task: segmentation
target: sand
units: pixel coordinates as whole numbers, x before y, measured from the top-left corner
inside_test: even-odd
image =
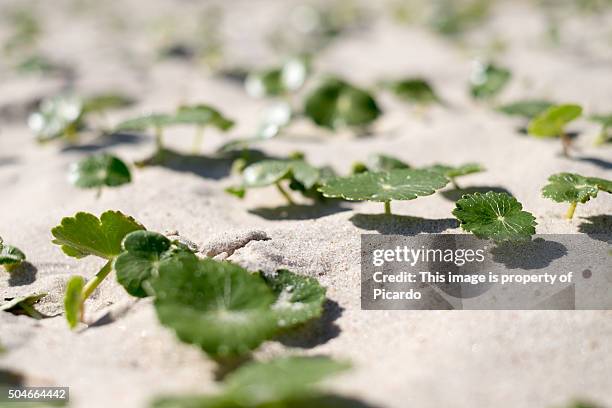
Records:
[[[136,170],[132,184],[104,191],[98,200],[94,192],[77,190],[67,182],[67,166],[82,156],[105,149],[131,161],[143,158],[153,149],[149,136],[125,136],[121,142],[87,138],[81,146],[37,145],[25,125],[25,113],[36,100],[68,86],[83,94],[112,89],[127,91],[138,99],[137,106],[107,115],[110,124],[137,112],[172,109],[181,102],[211,103],[239,121],[228,137],[210,130],[201,153],[210,156],[227,138],[249,135],[268,102],[249,98],[238,85],[209,76],[199,67],[180,61],[154,61],[152,21],[166,15],[188,16],[203,6],[194,2],[128,0],[120,3],[92,2],[93,11],[79,11],[73,1],[39,3],[37,8],[47,21],[43,49],[79,74],[69,78],[23,78],[2,67],[0,101],[0,235],[26,252],[30,263],[21,278],[0,273],[0,294],[9,297],[43,291],[48,293],[38,309],[55,317],[39,321],[0,313],[0,343],[9,351],[0,357],[0,367],[24,373],[27,384],[71,386],[71,407],[143,407],[158,394],[214,391],[214,364],[196,348],[181,343],[157,322],[150,300],[133,301],[113,279],[108,279],[86,304],[90,328],[70,332],[61,314],[64,285],[71,274],[91,276],[101,267],[100,259],[69,260],[51,241],[50,229],[76,211],[122,210],[155,231],[173,230],[213,255],[222,255],[252,270],[273,271],[281,267],[316,278],[329,290],[325,318],[292,337],[267,343],[255,353],[255,359],[288,354],[327,355],[354,362],[354,370],[328,383],[332,391],[377,407],[550,407],[583,397],[611,407],[610,380],[612,376],[612,311],[360,311],[360,233],[460,233],[452,216],[452,192],[392,205],[395,213],[406,217],[386,220],[378,203],[347,203],[325,207],[286,207],[274,189],[253,190],[242,202],[222,190],[232,183],[227,160],[193,159],[182,164]],[[560,157],[558,143],[526,137],[515,132],[520,123],[471,100],[465,91],[471,60],[488,41],[484,33],[471,39],[482,47],[456,46],[418,27],[397,26],[385,18],[376,18],[369,29],[350,33],[327,48],[316,61],[317,72],[334,72],[367,86],[388,75],[424,75],[431,80],[447,104],[421,114],[387,96],[381,97],[385,115],[375,126],[371,137],[356,138],[344,131],[335,136],[300,120],[286,136],[260,146],[268,154],[281,156],[300,149],[316,165],[330,164],[341,173],[373,151],[393,154],[413,164],[481,162],[488,170],[461,180],[466,187],[502,187],[516,196],[538,219],[537,233],[579,233],[589,221],[585,218],[612,213],[612,195],[604,195],[578,209],[574,221],[563,220],[564,206],[542,198],[539,191],[551,173],[563,171],[612,178],[612,146],[594,148],[598,127],[582,119],[571,127],[580,132],[573,160]],[[563,44],[555,48],[546,43],[544,18],[524,2],[500,3],[493,18],[482,31],[504,37],[508,49],[497,58],[514,71],[515,79],[499,98],[502,102],[531,96],[581,103],[591,113],[612,109],[611,53],[609,33],[601,39],[612,18],[611,14],[568,19]],[[238,0],[224,4],[228,58],[238,64],[262,66],[280,61],[263,41],[271,22],[279,21],[296,2]],[[193,130],[178,128],[167,133],[168,146],[189,155]],[[124,21],[123,31],[114,28],[112,21]],[[4,1],[0,13],[17,1]]]

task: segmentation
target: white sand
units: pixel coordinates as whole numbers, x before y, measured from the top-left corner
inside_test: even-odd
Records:
[[[67,183],[67,166],[89,152],[84,149],[65,149],[58,145],[38,146],[21,120],[0,117],[0,235],[26,252],[36,278],[12,279],[0,272],[0,292],[4,298],[42,291],[49,293],[38,308],[51,315],[61,313],[64,284],[71,274],[93,275],[101,265],[99,259],[70,260],[51,244],[50,229],[64,217],[79,211],[123,210],[155,231],[174,230],[198,244],[223,244],[225,232],[233,254],[228,258],[252,269],[272,270],[284,268],[319,278],[336,304],[313,332],[286,341],[266,343],[255,355],[261,357],[291,353],[323,354],[354,361],[355,370],[333,382],[333,390],[381,407],[547,407],[581,397],[612,406],[610,379],[612,375],[612,312],[360,311],[359,233],[454,232],[451,211],[454,203],[439,195],[393,205],[394,213],[423,218],[393,224],[362,215],[382,213],[381,204],[343,203],[344,211],[316,214],[317,210],[287,210],[294,219],[314,214],[319,218],[275,220],[266,219],[283,211],[249,211],[285,205],[274,189],[252,191],[243,202],[222,192],[232,181],[221,177],[227,169],[216,164],[198,169],[212,178],[156,166],[135,171],[133,184],[104,192],[99,200],[93,192],[77,190]],[[376,124],[374,137],[357,139],[343,133],[334,137],[304,122],[293,127],[291,136],[261,145],[268,154],[282,155],[300,149],[315,164],[331,164],[340,172],[346,172],[353,161],[365,159],[369,152],[388,152],[413,164],[481,162],[489,171],[461,180],[465,186],[494,186],[507,188],[538,218],[538,233],[574,233],[587,216],[612,213],[612,196],[603,194],[578,210],[572,223],[561,218],[566,208],[541,197],[539,190],[551,173],[562,171],[612,178],[612,170],[587,160],[570,160],[560,157],[558,141],[540,141],[514,132],[519,123],[471,102],[465,90],[473,54],[420,29],[400,27],[385,20],[336,42],[321,55],[315,66],[322,72],[335,72],[367,85],[386,75],[423,74],[431,80],[451,108],[434,107],[421,117],[387,96],[381,97],[387,114]],[[30,383],[71,386],[72,407],[143,407],[153,396],[169,392],[206,392],[214,389],[213,364],[197,349],[180,343],[173,334],[160,326],[149,300],[133,303],[118,284],[109,278],[86,304],[91,320],[113,310],[118,319],[113,323],[74,332],[69,331],[62,315],[41,321],[0,313],[0,342],[9,351],[0,358],[0,366],[25,373]],[[254,100],[233,84],[206,77],[201,71],[179,61],[151,64],[150,19],[170,12],[186,16],[199,7],[193,2],[128,0],[111,6],[95,3],[97,22],[87,12],[69,20],[61,10],[74,2],[57,0],[40,7],[49,22],[44,49],[79,72],[74,85],[82,93],[118,88],[132,93],[140,102],[131,112],[173,108],[180,102],[210,102],[239,121],[231,136],[241,136],[251,131],[267,102]],[[610,14],[567,23],[567,43],[559,49],[545,45],[541,16],[520,2],[514,6],[504,3],[488,27],[507,40],[509,49],[498,59],[513,69],[515,78],[499,99],[509,101],[522,97],[542,97],[582,103],[590,113],[612,110],[611,56],[609,34],[607,45],[589,41],[611,24]],[[261,40],[271,21],[279,21],[293,2],[240,0],[227,5],[227,40],[231,59],[260,66],[277,61]],[[2,71],[0,113],[15,100],[26,107],[30,99],[45,96],[58,87],[56,79],[25,79]],[[598,128],[582,119],[571,127],[581,132],[574,156],[612,162],[612,147],[592,147]],[[131,161],[146,156],[153,146],[146,136],[141,143],[112,146],[110,150]],[[188,153],[193,134],[189,128],[169,131],[166,138],[171,147]],[[271,239],[231,245],[237,235],[263,231]],[[110,30],[111,13],[127,16],[125,33]],[[211,153],[225,138],[210,130],[204,152]],[[126,111],[109,115],[111,124],[131,113]]]

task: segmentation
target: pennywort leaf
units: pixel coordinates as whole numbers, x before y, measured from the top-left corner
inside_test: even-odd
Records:
[[[115,156],[107,153],[102,153],[89,156],[72,165],[69,174],[69,179],[71,183],[80,188],[96,188],[100,189],[104,186],[113,187],[131,182],[131,174],[129,168],[122,160]]]
[[[118,93],[105,93],[96,95],[85,98],[83,101],[83,110],[84,114],[100,112],[113,109],[117,109],[129,106],[135,103],[133,99],[125,95]]]
[[[64,296],[64,303],[65,317],[71,329],[77,326],[82,316],[82,305],[85,299],[83,297],[83,292],[86,282],[82,276],[75,275],[68,280]]]
[[[431,195],[448,184],[449,179],[442,174],[426,170],[406,169],[397,169],[386,172],[365,172],[347,177],[339,177],[330,179],[319,190],[325,197],[336,197],[348,200],[362,200],[385,202],[385,212],[390,213],[389,203],[393,200],[411,200],[423,196]]]
[[[35,319],[39,320],[47,316],[36,310],[34,306],[38,301],[46,296],[46,293],[40,293],[31,295],[12,298],[5,298],[5,302],[0,305],[0,311],[8,312],[17,315],[26,315]]]
[[[4,244],[2,239],[0,236],[0,266],[2,266],[9,272],[13,271],[26,260],[26,256],[19,248],[10,245]]]
[[[63,218],[59,226],[53,228],[51,232],[54,238],[53,243],[61,245],[62,249],[68,256],[80,258],[90,255],[94,255],[109,260],[122,253],[121,244],[124,237],[130,232],[145,229],[140,223],[118,211],[106,211],[99,218],[89,213],[81,212],[72,217]]]
[[[38,111],[31,114],[28,118],[28,125],[35,135],[38,141],[44,142],[63,137],[69,140],[74,139],[79,129],[82,125],[83,109],[83,103],[81,99],[71,95],[61,95],[41,101]]]
[[[191,407],[208,408],[267,407],[290,407],[329,406],[316,399],[322,395],[316,386],[325,378],[342,373],[350,368],[350,364],[342,361],[335,361],[323,356],[309,357],[294,356],[278,358],[265,362],[249,362],[224,378],[222,390],[215,395],[179,397],[166,397],[157,399],[153,404],[153,408],[187,408]]]
[[[584,204],[593,198],[596,198],[599,192],[602,191],[612,194],[612,181],[601,178],[593,177],[587,177],[573,173],[560,173],[549,176],[548,183],[542,190],[542,195],[556,202],[566,202],[571,204],[565,217],[571,219],[578,203]]]
[[[544,100],[539,100],[535,99],[533,100],[524,100],[500,106],[498,109],[499,111],[508,115],[515,116],[519,116],[527,119],[531,119],[539,115],[555,104],[551,102]]]
[[[308,95],[306,99],[304,110],[306,116],[310,118],[317,125],[331,129],[335,129],[343,127],[363,127],[369,125],[379,117],[382,112],[373,96],[365,90],[356,87],[338,78],[331,78],[327,79]]]
[[[582,115],[582,107],[574,104],[563,104],[561,105],[555,105],[550,107],[532,119],[528,126],[528,132],[537,137],[561,137],[565,130],[565,126]]]
[[[455,178],[467,175],[480,172],[485,171],[484,167],[477,163],[467,163],[462,165],[456,166],[452,166],[440,164],[436,164],[429,166],[423,168],[423,169],[438,173],[443,175],[450,179],[451,183],[453,184],[456,189],[460,189]]]
[[[187,105],[179,107],[175,116],[175,124],[189,124],[197,126],[212,126],[222,131],[226,131],[230,129],[234,126],[234,121],[224,116],[217,110],[209,105],[200,104],[198,105]]]
[[[283,66],[250,73],[246,78],[245,87],[248,93],[252,96],[256,97],[279,96],[294,92],[300,89],[306,81],[310,70],[309,65],[307,60],[302,58],[291,58]]]
[[[390,90],[399,98],[407,102],[422,105],[429,105],[435,103],[439,103],[440,99],[428,81],[422,78],[408,78],[400,80],[384,82],[384,86]]]
[[[477,60],[474,64],[470,79],[470,91],[472,96],[477,99],[489,99],[497,95],[507,84],[511,78],[511,72],[507,69],[496,65],[492,63],[484,63]]]
[[[535,217],[530,213],[522,210],[522,205],[513,197],[505,193],[490,192],[483,194],[477,193],[464,195],[456,204],[453,214],[458,220],[462,228],[480,238],[493,240],[497,242],[508,241],[519,241],[528,240],[535,232]]]
[[[399,159],[390,155],[374,153],[374,154],[369,154],[365,163],[358,162],[353,164],[353,174],[363,173],[364,171],[377,172],[390,171],[396,169],[406,169],[410,168],[410,165]]]
[[[136,131],[143,131],[151,128],[160,129],[170,125],[173,125],[177,123],[174,115],[159,113],[151,113],[142,116],[138,116],[124,121],[118,124],[115,129],[117,131],[123,131],[127,130]]]

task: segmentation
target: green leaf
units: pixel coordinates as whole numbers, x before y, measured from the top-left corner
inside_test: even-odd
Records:
[[[155,306],[160,323],[174,330],[182,341],[197,345],[214,358],[229,358],[246,354],[276,333],[278,329],[275,315],[269,311],[275,299],[274,295],[259,275],[250,273],[242,268],[227,262],[218,262],[211,259],[199,259],[193,254],[184,252],[173,256],[159,266],[159,277],[150,281],[156,295]]]
[[[565,126],[572,121],[581,116],[582,112],[582,107],[574,104],[563,104],[553,106],[532,119],[528,126],[528,132],[537,137],[560,137],[564,132]]]
[[[46,316],[35,309],[34,306],[39,300],[47,296],[47,293],[40,293],[27,296],[23,296],[14,298],[5,298],[6,302],[0,305],[0,311],[8,312],[17,315],[27,315],[35,319],[41,319],[48,316]]]
[[[612,127],[612,114],[599,114],[595,115],[590,115],[589,119],[595,122],[599,123],[604,127]]]
[[[243,174],[243,187],[248,188],[265,187],[276,183],[284,179],[294,179],[303,184],[306,188],[310,188],[318,182],[321,176],[320,170],[301,160],[264,160],[245,167]]]
[[[378,118],[382,112],[375,100],[367,91],[357,88],[342,80],[335,78],[329,78],[311,93],[308,96],[305,103],[305,114],[318,125],[331,129],[335,129],[346,126],[351,127],[359,127],[368,125]]]
[[[62,137],[69,137],[75,134],[80,126],[83,113],[83,104],[80,99],[69,95],[64,95],[46,99],[41,103],[38,111],[31,114],[28,118],[28,125],[35,134],[37,139],[42,142]]]
[[[612,181],[593,177],[587,177],[572,173],[557,173],[549,177],[549,183],[542,190],[543,196],[557,202],[582,203],[586,203],[592,198],[596,198],[599,190],[612,193]]]
[[[84,301],[82,293],[85,286],[85,279],[81,276],[73,276],[68,280],[64,296],[64,303],[65,317],[70,328],[72,329],[77,326],[81,318],[82,308],[83,301]]]
[[[384,202],[395,200],[411,200],[421,196],[431,195],[437,190],[444,187],[449,181],[445,176],[430,171],[409,169],[397,169],[386,172],[367,172],[347,177],[340,177],[329,180],[319,190],[325,197],[338,197],[348,200],[364,200]]]
[[[105,186],[113,187],[131,182],[131,174],[129,169],[123,161],[115,156],[105,153],[101,154],[91,155],[72,165],[69,174],[69,179],[71,183],[80,188],[99,188]]]
[[[308,64],[306,60],[298,58],[288,60],[282,67],[278,67],[251,73],[246,77],[245,87],[250,96],[257,97],[277,96],[296,91],[302,87],[305,82],[309,72]]]
[[[551,102],[544,100],[524,100],[500,106],[498,109],[499,111],[508,115],[516,116],[520,116],[529,119],[531,119],[539,115],[555,104]]]
[[[380,154],[370,154],[367,159],[366,166],[368,171],[375,172],[390,171],[396,169],[406,169],[410,168],[410,165],[394,157],[388,155]]]
[[[246,364],[227,376],[223,383],[223,387],[219,393],[215,395],[159,398],[153,403],[153,408],[202,408],[287,407],[335,407],[339,406],[332,403],[325,404],[323,400],[317,400],[320,394],[316,386],[327,377],[341,373],[349,369],[350,363],[335,361],[325,357],[296,357],[279,358],[266,362],[253,362]]]
[[[122,245],[124,251],[115,259],[114,264],[117,280],[126,290],[130,295],[138,297],[145,297],[151,295],[143,285],[149,279],[158,275],[159,268],[163,261],[172,255],[171,249],[171,241],[163,235],[155,232],[140,230],[129,233],[123,240]]]
[[[83,110],[85,114],[126,107],[131,105],[135,102],[132,98],[118,93],[105,93],[86,98],[83,103]]]
[[[226,395],[231,395],[234,400],[243,404],[255,405],[269,403],[276,401],[303,396],[307,396],[315,391],[313,388],[325,378],[345,371],[350,368],[350,364],[333,360],[326,357],[301,357],[295,356],[274,359],[268,362],[256,362],[247,364],[227,376],[224,382]]]
[[[186,124],[191,124],[199,126],[204,126],[211,125],[222,131],[226,131],[230,129],[234,126],[234,121],[231,120],[225,117],[217,110],[208,105],[199,104],[201,105],[185,106],[180,106],[174,119],[175,123]]]
[[[272,308],[277,317],[277,320],[280,327],[288,327],[298,325],[314,318],[320,317],[322,313],[326,290],[320,285],[316,279],[298,275],[286,270],[278,270],[274,276],[264,276],[265,281],[275,294],[277,298]]]
[[[13,246],[4,244],[2,238],[0,238],[0,265],[4,266],[9,272],[13,270],[22,263],[26,259],[26,255],[18,248]]]
[[[522,210],[522,205],[513,197],[505,193],[490,192],[483,194],[477,193],[465,195],[456,202],[456,207],[453,211],[453,215],[458,219],[463,229],[472,233],[479,238],[492,239],[497,242],[506,241],[516,241],[529,240],[531,235],[535,234],[535,217],[530,213]]]
[[[117,131],[123,131],[127,130],[138,131],[143,131],[149,128],[163,128],[177,123],[174,115],[155,113],[150,114],[129,119],[118,124],[115,129]]]
[[[469,163],[458,166],[451,166],[440,164],[436,164],[422,168],[425,170],[427,170],[441,174],[451,179],[462,176],[475,173],[481,172],[485,170],[484,167],[477,163]]]
[[[511,72],[505,68],[497,66],[491,63],[486,63],[476,62],[474,69],[470,78],[470,91],[473,97],[477,99],[486,99],[491,98],[498,94],[507,84],[511,78]]]
[[[385,83],[385,86],[391,90],[396,96],[405,101],[418,104],[427,105],[440,102],[439,98],[436,94],[432,87],[425,79],[419,78],[412,78],[396,81],[392,81]]]
[[[53,228],[51,232],[54,238],[53,243],[61,246],[63,251],[69,256],[78,258],[93,255],[110,260],[121,253],[121,242],[127,234],[133,231],[145,229],[144,227],[132,218],[118,211],[106,211],[98,218],[92,214],[81,212],[72,217],[63,218],[60,225]]]

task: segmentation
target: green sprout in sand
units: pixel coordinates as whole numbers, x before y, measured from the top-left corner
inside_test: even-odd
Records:
[[[606,192],[612,194],[612,181],[601,178],[593,177],[586,177],[578,174],[570,173],[559,173],[550,176],[548,180],[549,182],[542,190],[542,195],[556,202],[565,202],[570,204],[566,216],[567,219],[572,219],[578,203],[583,204],[596,197],[600,191]]]
[[[574,104],[563,104],[552,106],[535,117],[531,120],[528,126],[528,133],[539,138],[560,138],[563,149],[563,155],[569,157],[569,150],[571,146],[571,139],[565,128],[567,124],[573,121],[582,115],[582,107]]]

